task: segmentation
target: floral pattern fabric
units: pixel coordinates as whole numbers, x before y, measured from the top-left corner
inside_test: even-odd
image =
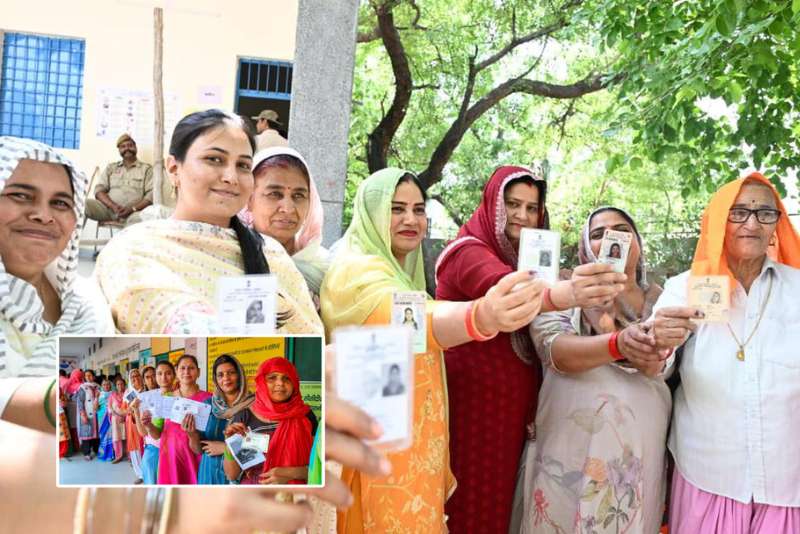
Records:
[[[555,371],[550,360],[550,348],[557,336],[563,333],[590,335],[590,328],[582,318],[580,310],[542,314],[533,322],[532,333],[546,369],[536,419],[537,440],[527,453],[524,487],[525,514],[522,527],[523,533],[628,534],[652,534],[658,532],[664,511],[665,483],[665,441],[671,402],[668,389],[661,378],[650,379],[630,368],[617,364],[604,365],[582,373],[567,375]]]

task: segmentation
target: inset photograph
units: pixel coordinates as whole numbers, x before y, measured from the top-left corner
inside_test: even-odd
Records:
[[[308,473],[317,455],[321,458],[323,399],[323,342],[320,336],[254,337],[60,337],[59,350],[58,486],[93,485],[322,485],[321,473]]]

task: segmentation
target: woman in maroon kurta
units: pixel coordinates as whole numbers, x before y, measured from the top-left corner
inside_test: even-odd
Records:
[[[502,333],[488,342],[471,342],[445,351],[445,358],[449,399],[451,464],[458,486],[446,506],[449,532],[504,533],[508,531],[518,467],[525,440],[532,436],[537,394],[541,378],[541,370],[526,328],[510,334]],[[505,165],[496,170],[485,187],[481,203],[469,221],[461,228],[457,237],[441,254],[436,267],[437,280],[436,299],[466,301],[481,297],[506,274],[516,270],[520,227],[548,227],[545,206],[546,183],[529,169]]]

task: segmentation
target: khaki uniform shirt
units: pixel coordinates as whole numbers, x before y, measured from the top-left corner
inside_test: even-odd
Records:
[[[275,146],[284,147],[288,146],[288,141],[283,137],[282,137],[278,131],[271,129],[267,129],[256,136],[256,151]]]
[[[101,174],[97,182],[94,193],[107,192],[110,198],[116,203],[123,206],[130,206],[145,198],[152,202],[153,194],[153,173],[151,165],[138,160],[131,168],[126,168],[122,161],[109,164]]]

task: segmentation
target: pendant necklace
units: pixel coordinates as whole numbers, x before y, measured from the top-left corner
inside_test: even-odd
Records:
[[[739,348],[736,354],[736,358],[740,361],[745,361],[745,348],[749,342],[750,342],[758,328],[765,312],[765,309],[771,295],[773,281],[773,277],[770,276],[767,294],[762,304],[759,316],[753,329],[743,344],[739,340],[731,327],[729,322],[726,324],[731,335]]]

